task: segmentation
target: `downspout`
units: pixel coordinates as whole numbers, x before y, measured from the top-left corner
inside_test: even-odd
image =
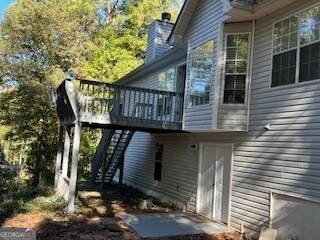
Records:
[[[248,100],[247,105],[248,103],[247,120],[247,131],[249,131],[249,121],[250,113],[251,95],[251,84],[252,80],[253,64],[253,58],[254,46],[255,34],[256,20],[252,20],[252,30],[251,43],[250,60],[250,72],[248,84]]]

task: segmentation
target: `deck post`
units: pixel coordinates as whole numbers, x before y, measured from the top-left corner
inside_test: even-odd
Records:
[[[67,177],[68,169],[69,156],[70,148],[70,126],[67,126],[67,129],[65,133],[65,138],[63,150],[63,154],[62,171],[62,176]]]
[[[122,154],[122,156],[120,161],[119,170],[120,168],[119,181],[119,187],[120,189],[123,185],[123,180],[124,164],[125,154]]]
[[[74,127],[73,147],[72,152],[71,172],[70,174],[69,191],[68,208],[68,212],[74,212],[74,207],[76,191],[77,178],[78,164],[79,159],[80,139],[80,134],[81,128],[80,124],[77,120]]]
[[[102,165],[102,172],[101,176],[100,189],[103,189],[105,184],[106,167],[107,161],[106,162],[107,158],[106,160],[107,155],[106,150],[102,150],[104,151],[102,155],[103,160]]]
[[[60,126],[59,129],[59,135],[57,147],[56,163],[55,170],[54,188],[57,188],[58,184],[59,176],[61,168],[62,157],[63,147],[63,130],[64,130],[62,126]]]

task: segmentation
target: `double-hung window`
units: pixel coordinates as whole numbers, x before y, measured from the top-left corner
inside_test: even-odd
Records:
[[[243,104],[245,101],[245,97],[246,81],[248,73],[249,34],[228,34],[226,37],[226,52],[225,73],[224,92],[223,103],[228,104]]]
[[[272,76],[271,87],[273,87],[320,79],[320,4],[317,5],[302,11],[292,16],[274,24],[273,37],[273,55]]]

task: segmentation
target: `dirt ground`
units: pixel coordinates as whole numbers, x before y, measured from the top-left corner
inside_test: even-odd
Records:
[[[119,214],[124,213],[159,212],[170,212],[179,210],[172,206],[162,203],[157,200],[146,195],[134,189],[126,187],[121,190],[114,186],[107,190],[101,191],[99,189],[91,190],[85,188],[78,191],[77,210],[74,214],[69,214],[62,210],[53,212],[51,211],[31,212],[22,213],[8,218],[2,223],[2,227],[36,228],[37,232],[37,239],[43,239],[48,240],[52,239],[63,240],[71,239],[92,240],[102,240],[106,239],[115,240],[135,240],[141,239],[135,232],[118,217]],[[231,233],[225,233],[209,235],[193,235],[158,238],[152,238],[155,240],[169,240],[173,239],[182,240],[211,240],[243,240],[240,234],[233,232]],[[149,205],[143,204],[147,198]]]

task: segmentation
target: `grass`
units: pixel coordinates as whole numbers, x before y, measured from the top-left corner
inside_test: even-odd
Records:
[[[42,211],[49,212],[54,212],[58,210],[62,210],[66,203],[60,196],[56,195],[53,189],[48,187],[46,188],[37,188],[27,189],[21,190],[17,192],[4,195],[0,197],[0,225],[8,218],[16,215],[22,213],[27,213],[44,212]]]

